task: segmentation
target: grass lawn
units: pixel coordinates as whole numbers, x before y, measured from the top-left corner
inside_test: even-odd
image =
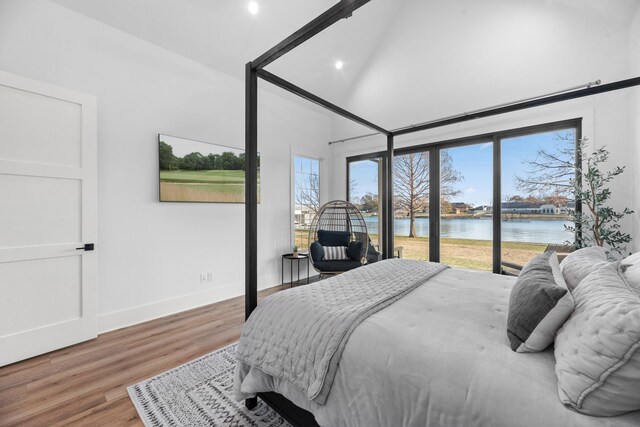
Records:
[[[192,171],[160,171],[160,180],[163,182],[199,183],[244,184],[244,171],[240,170],[214,170]]]
[[[441,262],[453,267],[487,270],[492,270],[492,242],[481,240],[441,238]],[[548,244],[540,243],[502,242],[502,260],[523,265],[536,255],[542,253]],[[395,246],[403,246],[403,258],[423,260],[428,260],[429,237],[410,238],[405,236],[395,236]],[[301,248],[306,247],[308,232],[299,229],[296,233],[296,240]],[[371,239],[375,244],[378,240],[378,235],[370,234]]]
[[[160,171],[160,185],[161,201],[186,201],[240,203],[244,203],[244,170],[219,170],[185,171]]]

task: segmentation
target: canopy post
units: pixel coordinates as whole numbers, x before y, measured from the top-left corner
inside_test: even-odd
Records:
[[[386,222],[386,234],[384,237],[384,248],[383,255],[386,260],[394,257],[394,221],[395,217],[393,191],[393,181],[394,145],[394,137],[391,133],[387,135],[387,150],[385,158],[386,166],[384,169],[386,175],[384,181],[384,192],[383,197],[386,208],[386,215],[384,219]]]
[[[257,306],[257,209],[258,175],[257,124],[257,103],[258,99],[257,86],[257,74],[250,61],[246,66],[246,78],[245,152],[246,160],[245,171],[245,320]]]
[[[258,98],[257,87],[257,74],[250,61],[246,64],[245,123],[245,230],[245,319],[248,318],[257,305],[257,210],[258,176],[257,126],[257,102]],[[249,409],[254,409],[257,405],[257,398],[250,398],[245,400],[245,406]]]

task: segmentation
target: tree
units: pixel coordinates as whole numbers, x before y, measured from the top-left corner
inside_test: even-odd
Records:
[[[178,163],[179,169],[184,170],[198,170],[202,165],[202,161],[204,157],[201,153],[197,152],[193,152],[183,157],[178,159]]]
[[[219,169],[226,170],[242,170],[244,166],[244,161],[236,156],[233,152],[223,152],[217,160],[219,165]]]
[[[349,183],[349,193],[352,203],[355,203],[356,198],[355,194],[357,191],[358,181],[354,178],[350,178]]]
[[[516,188],[531,195],[536,194],[542,197],[563,196],[573,200],[573,182],[576,173],[575,166],[576,153],[575,136],[572,131],[565,134],[555,134],[556,143],[552,150],[540,148],[534,160],[528,161],[523,161],[527,169],[523,176],[518,175],[514,176]],[[578,151],[582,150],[584,143],[578,143]]]
[[[417,212],[426,210],[428,206],[428,198],[430,186],[429,177],[429,154],[425,152],[420,152],[394,157],[394,204],[396,209],[407,211],[410,221],[409,233],[408,237],[416,237],[416,225],[415,220]],[[462,192],[454,188],[455,183],[462,181],[463,177],[453,166],[453,159],[447,151],[441,151],[440,169],[440,189],[441,197],[444,201]]]
[[[217,159],[219,156],[216,154],[208,154],[207,159],[207,170],[214,170],[216,169]]]
[[[367,212],[378,211],[378,196],[368,192],[360,198],[359,203],[359,207],[361,211]]]
[[[601,171],[601,164],[607,162],[609,153],[604,146],[593,151],[586,159],[585,165],[577,168],[577,173],[581,176],[581,180],[574,180],[573,185],[576,199],[581,201],[584,212],[573,212],[573,219],[576,226],[566,226],[567,230],[575,233],[574,247],[579,248],[595,245],[603,247],[607,244],[609,253],[613,252],[623,255],[626,249],[624,245],[632,240],[631,235],[621,231],[620,220],[634,212],[627,207],[622,211],[617,211],[606,205],[612,194],[608,185],[614,178],[624,172],[624,167],[617,166],[608,171]]]
[[[173,150],[172,146],[160,140],[159,147],[159,164],[160,170],[173,170],[177,168],[176,162],[177,164],[176,158],[173,154]]]
[[[576,206],[581,205],[583,213],[576,210],[572,211],[573,226],[565,226],[566,230],[574,233],[574,242],[567,242],[578,248],[594,245],[603,247],[608,245],[608,251],[622,254],[625,249],[625,244],[631,241],[631,236],[621,231],[620,220],[634,212],[628,208],[618,212],[606,205],[612,194],[607,184],[624,172],[624,167],[616,167],[609,171],[602,171],[600,166],[608,160],[609,154],[605,147],[596,149],[583,159],[587,144],[586,138],[574,144],[573,133],[568,134],[555,136],[559,142],[553,150],[540,149],[534,161],[524,162],[530,166],[523,177],[516,176],[516,187],[526,191],[539,194],[541,199],[553,203],[574,201]],[[576,165],[576,154],[582,161]]]
[[[319,179],[318,175],[312,174],[301,174],[302,178],[296,177],[296,203],[301,206],[306,207],[315,213],[317,213],[320,207],[320,198]]]

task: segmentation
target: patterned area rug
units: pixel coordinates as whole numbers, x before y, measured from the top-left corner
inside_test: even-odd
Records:
[[[291,426],[271,408],[259,399],[257,408],[251,411],[247,410],[243,401],[235,401],[232,392],[235,361],[236,344],[232,344],[167,372],[129,387],[128,391],[141,419],[147,427],[172,426],[228,426],[241,427],[248,426],[273,427],[277,426],[288,427]]]

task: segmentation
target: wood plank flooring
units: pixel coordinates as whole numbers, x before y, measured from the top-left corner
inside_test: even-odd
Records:
[[[0,368],[0,426],[143,426],[125,390],[128,386],[158,374],[234,342],[238,340],[244,320],[244,296],[228,300],[100,335],[96,339]],[[259,297],[264,297],[283,288],[279,286],[260,292]]]

